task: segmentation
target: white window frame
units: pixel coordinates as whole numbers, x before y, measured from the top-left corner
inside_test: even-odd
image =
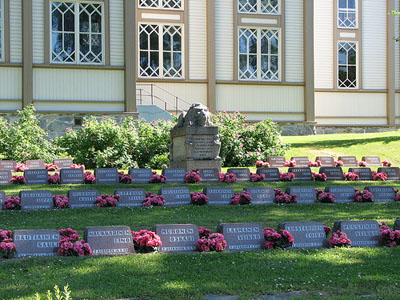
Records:
[[[137,54],[138,52],[137,58],[138,68],[137,66],[138,74],[138,78],[149,79],[155,79],[176,80],[180,80],[185,79],[185,32],[184,24],[180,23],[168,23],[146,22],[138,22],[137,43]],[[152,25],[159,26],[158,40],[159,44],[159,62],[160,74],[157,76],[146,76],[140,75],[140,35],[139,33],[140,29],[140,25]],[[163,61],[163,52],[164,54],[163,47],[163,29],[161,29],[165,26],[177,26],[181,27],[181,48],[182,56],[181,54],[182,60],[181,64],[182,72],[182,76],[178,77],[168,77],[164,76]]]
[[[355,9],[341,8],[340,7],[340,0],[337,0],[337,27],[341,29],[358,29],[358,20],[358,0],[354,0],[355,2]],[[339,17],[341,12],[353,12],[354,10],[355,16],[355,26],[350,26],[340,25],[340,17]],[[345,0],[347,1],[349,0]]]
[[[281,28],[271,27],[248,27],[240,26],[237,30],[237,59],[238,68],[237,69],[237,77],[239,81],[246,81],[253,82],[257,81],[262,82],[269,82],[278,83],[282,81],[282,52],[281,48],[282,32]],[[278,80],[267,80],[261,78],[261,30],[274,30],[278,31]],[[241,28],[247,30],[252,29],[257,31],[257,78],[255,79],[240,78],[240,37],[239,37]]]
[[[185,0],[180,0],[181,2],[181,8],[173,8],[163,7],[162,2],[164,0],[152,0],[158,2],[158,5],[155,7],[146,6],[140,5],[140,0],[138,0],[138,7],[141,9],[147,9],[160,10],[158,9],[167,10],[176,11],[180,11],[184,10],[185,2]],[[206,1],[204,0],[197,0],[200,1]],[[131,0],[133,1],[135,0]]]
[[[336,68],[337,72],[336,81],[337,88],[343,90],[355,90],[359,89],[359,61],[360,57],[359,52],[359,45],[357,41],[347,40],[338,40],[336,46],[336,53],[337,57]],[[356,70],[356,86],[354,87],[340,87],[339,84],[339,43],[351,43],[355,44],[356,50],[356,66],[355,64]]]
[[[50,24],[49,25],[50,30],[49,34],[50,44],[50,63],[55,64],[80,65],[105,65],[105,54],[106,56],[105,47],[105,17],[106,15],[104,1],[96,1],[74,0],[50,0],[49,3],[50,6],[49,11],[50,14],[49,19]],[[52,32],[53,34],[52,25],[52,2],[61,2],[74,3],[75,25],[74,23],[75,29],[74,33],[75,37],[75,52],[74,56],[75,56],[74,62],[67,62],[53,61],[52,52]],[[84,62],[80,61],[80,54],[79,56],[80,48],[80,44],[79,40],[80,36],[79,17],[80,16],[79,11],[79,4],[82,3],[98,4],[102,5],[102,18],[101,22],[102,30],[101,34],[102,42],[102,61],[98,63],[96,62]]]
[[[5,25],[4,20],[4,11],[5,13],[4,6],[4,0],[0,0],[1,8],[1,23],[0,21],[1,30],[0,34],[1,44],[0,50],[1,50],[0,58],[0,62],[4,62],[5,60],[5,47],[4,42],[5,44],[4,26]]]
[[[253,14],[270,15],[280,15],[281,13],[281,7],[282,3],[280,2],[283,0],[278,0],[278,12],[276,13],[262,12],[261,9],[261,0],[257,0],[256,9],[257,10],[253,12],[247,11],[241,11],[240,8],[240,4],[239,0],[237,0],[237,9],[238,13],[243,14]],[[217,1],[219,0],[215,0]]]

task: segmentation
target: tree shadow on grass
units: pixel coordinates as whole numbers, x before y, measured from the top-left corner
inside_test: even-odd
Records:
[[[349,147],[357,145],[363,145],[371,143],[379,143],[388,144],[392,142],[400,141],[400,137],[396,136],[390,137],[368,138],[363,139],[359,139],[337,140],[326,140],[304,143],[291,143],[291,147],[294,148],[312,147],[317,148],[326,148]]]

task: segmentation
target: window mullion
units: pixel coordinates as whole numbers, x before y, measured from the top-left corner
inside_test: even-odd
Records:
[[[74,18],[75,18],[74,22],[75,26],[75,33],[74,31],[75,37],[75,63],[80,63],[80,54],[79,56],[80,50],[80,42],[79,44],[80,38],[80,33],[79,20],[80,16],[79,11],[80,7],[79,6],[79,2],[77,1],[74,2],[75,6],[74,13],[75,14]]]
[[[262,29],[258,28],[256,30],[257,36],[257,40],[256,38],[257,44],[257,79],[259,80],[263,79],[261,77],[261,30]]]
[[[163,25],[160,24],[159,27],[159,45],[158,49],[159,53],[159,73],[161,78],[165,77],[164,76],[163,63],[163,52],[162,48],[163,44]],[[163,0],[159,0],[161,1]]]

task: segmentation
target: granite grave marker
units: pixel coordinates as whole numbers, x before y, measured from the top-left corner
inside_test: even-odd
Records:
[[[188,224],[172,224],[170,225],[155,225],[153,230],[154,230],[156,234],[160,236],[162,242],[162,246],[160,248],[160,252],[192,252],[196,251],[196,243],[199,237],[198,229],[196,225]]]
[[[0,184],[10,184],[10,181],[12,177],[12,171],[10,170],[0,170]]]
[[[373,194],[373,202],[391,202],[395,201],[396,197],[396,194],[393,187],[391,186],[368,186],[364,188]]]
[[[344,232],[351,241],[350,246],[355,247],[378,247],[380,244],[380,229],[379,225],[377,221],[368,220],[366,221],[339,221],[334,223],[333,232],[335,232],[338,230]]]
[[[317,200],[314,187],[293,186],[291,186],[286,188],[286,193],[287,193],[291,195],[297,195],[297,203],[300,204],[308,204],[315,203],[318,201]]]
[[[349,172],[352,172],[358,175],[359,175],[359,180],[366,180],[368,181],[373,180],[372,173],[371,169],[370,168],[362,167],[360,168],[349,168]]]
[[[337,180],[339,181],[344,180],[344,175],[341,167],[321,167],[319,171],[320,174],[324,173],[327,177],[328,182],[329,181],[333,180]]]
[[[217,228],[217,232],[223,234],[227,244],[226,250],[235,251],[254,250],[263,249],[265,241],[264,236],[263,229],[260,223],[220,223]]]
[[[386,179],[391,180],[400,180],[400,168],[398,167],[380,167],[377,172],[380,173],[382,172],[386,174],[388,178]]]
[[[290,167],[288,170],[288,172],[294,173],[295,175],[294,181],[311,181],[313,180],[311,170],[309,167],[299,168],[301,167]]]
[[[3,205],[6,198],[6,195],[4,191],[0,191],[0,210],[4,209],[3,208]]]
[[[71,208],[83,208],[96,207],[95,203],[96,199],[100,196],[100,194],[98,190],[69,190],[68,193],[69,203]]]
[[[115,168],[96,168],[95,171],[96,184],[118,184],[119,182],[118,170]]]
[[[53,163],[55,166],[56,164],[59,169],[66,168],[71,168],[71,165],[73,165],[73,161],[72,158],[66,158],[64,159],[55,159],[54,158]]]
[[[115,195],[119,195],[120,197],[117,206],[120,207],[142,207],[143,201],[146,197],[146,195],[144,189],[116,189],[114,192]]]
[[[366,162],[368,166],[381,166],[382,164],[380,158],[381,157],[375,156],[363,156],[361,160]]]
[[[79,168],[80,169],[66,168],[62,168],[60,171],[61,184],[83,184],[84,182],[84,173],[83,169]]]
[[[190,191],[188,187],[165,187],[167,188],[162,188],[159,190],[159,194],[164,196],[165,204],[164,206],[174,206],[189,205],[191,204],[191,200]]]
[[[34,256],[57,256],[57,253],[59,245],[60,236],[58,230],[44,229],[37,229],[33,230],[13,230],[13,240],[16,246],[16,250],[15,257],[18,258]]]
[[[35,191],[20,191],[19,194],[21,206],[23,210],[46,209],[50,209],[54,208],[52,193],[51,191],[43,190],[37,190]]]
[[[335,161],[334,157],[330,156],[318,156],[315,161],[317,161],[319,160],[321,164],[321,167],[335,167]]]
[[[335,203],[350,203],[355,201],[355,191],[354,187],[346,186],[334,186],[330,187],[325,187],[325,192],[333,193],[335,196]]]
[[[45,164],[43,160],[27,160],[25,164],[28,170],[29,169],[46,169],[46,168]]]
[[[16,161],[6,160],[0,160],[0,170],[9,170],[14,171],[16,166]]]
[[[339,156],[338,159],[338,161],[342,161],[344,167],[356,167],[358,166],[356,157],[354,156]]]
[[[257,168],[257,174],[259,175],[263,174],[265,177],[263,181],[268,182],[280,181],[280,173],[278,168]]]
[[[229,205],[231,200],[234,195],[234,192],[232,187],[207,187],[203,189],[203,193],[205,193],[208,197],[208,205]]]
[[[394,230],[400,230],[400,219],[396,219],[394,226]]]
[[[291,160],[294,160],[296,163],[296,167],[309,167],[310,163],[310,161],[308,157],[303,156],[301,157],[291,157],[290,161]]]
[[[199,174],[202,179],[202,183],[219,183],[219,172],[217,168],[214,168],[210,169],[199,169]]]
[[[267,157],[267,162],[268,162],[270,167],[275,168],[275,167],[277,168],[284,167],[285,165],[285,157],[279,156],[271,156]]]
[[[323,224],[319,222],[286,222],[279,224],[278,228],[289,231],[292,235],[294,239],[294,245],[288,249],[299,248],[320,248],[327,247],[328,243],[326,239],[326,236]]]
[[[275,200],[275,196],[274,189],[269,187],[247,187],[249,188],[244,188],[245,191],[249,192],[252,198],[251,203],[254,204],[273,204]]]
[[[236,175],[237,177],[237,182],[249,182],[250,180],[250,170],[247,168],[231,168],[227,170],[227,173],[231,173]]]
[[[133,185],[134,184],[144,184],[149,183],[151,178],[153,174],[151,169],[149,168],[133,168],[129,170],[129,175],[131,176]]]
[[[27,185],[37,185],[48,184],[48,171],[45,169],[30,169],[24,171],[24,176]]]
[[[166,183],[184,183],[186,172],[184,168],[166,168],[162,170],[162,176],[163,174],[166,178]]]

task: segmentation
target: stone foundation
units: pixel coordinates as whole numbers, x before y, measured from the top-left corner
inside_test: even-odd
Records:
[[[317,134],[325,134],[346,133],[374,133],[381,132],[398,131],[400,128],[400,126],[391,126],[387,125],[377,126],[358,126],[354,125],[346,126],[336,126],[322,125],[318,125],[317,124],[316,129]]]
[[[282,131],[282,135],[285,136],[296,136],[315,135],[316,133],[316,122],[279,122],[279,121],[275,123],[277,123],[279,127],[279,130]]]

